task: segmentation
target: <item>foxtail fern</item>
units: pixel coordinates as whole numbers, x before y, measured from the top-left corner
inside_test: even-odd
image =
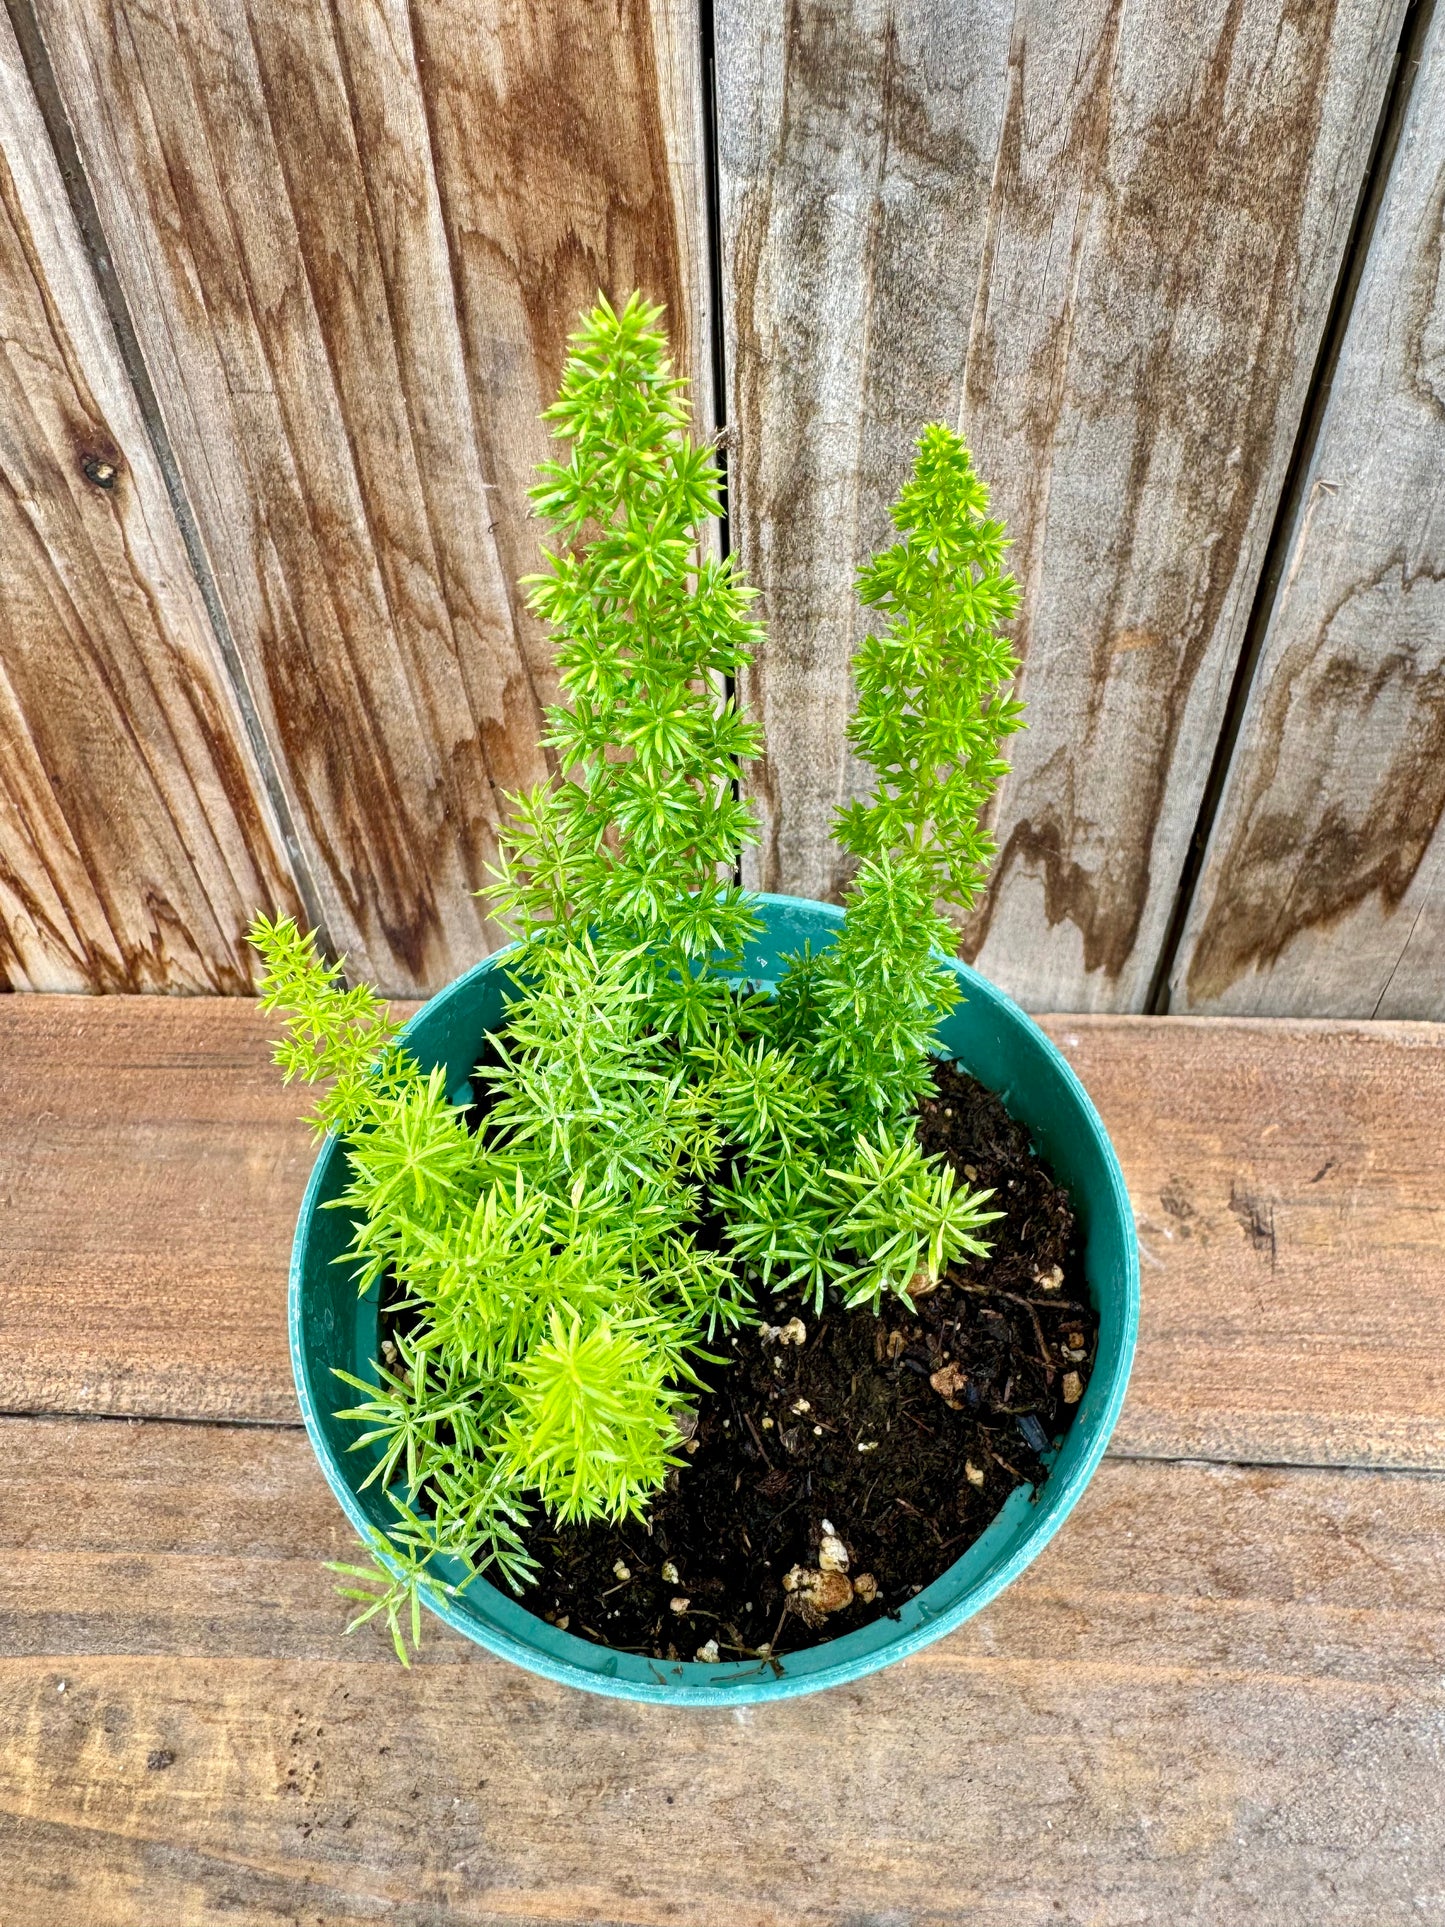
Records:
[[[479,1080],[487,1096],[480,1128],[448,1097],[443,1073],[419,1065],[371,989],[350,987],[293,923],[258,920],[251,934],[265,966],[262,1005],[287,1017],[276,1059],[284,1074],[322,1086],[311,1117],[345,1141],[349,1261],[362,1292],[384,1283],[401,1319],[367,1378],[339,1371],[355,1400],[340,1410],[396,1516],[373,1541],[376,1568],[341,1567],[362,1619],[383,1616],[403,1657],[423,1599],[458,1590],[489,1568],[520,1589],[531,1572],[524,1534],[537,1505],[561,1521],[636,1517],[680,1457],[679,1408],[703,1386],[715,1334],[753,1316],[752,1292],[794,1291],[860,1308],[918,1290],[963,1253],[984,1251],[985,1201],[920,1149],[911,1125],[937,1024],[954,996],[942,906],[972,904],[994,849],[982,816],[1003,769],[998,744],[1022,719],[1007,690],[1017,666],[998,628],[1016,606],[1001,531],[960,439],[942,426],[923,431],[913,474],[892,514],[901,539],[862,569],[859,594],[881,617],[855,659],[858,701],[848,740],[876,774],[873,794],[838,813],[836,840],[858,863],[837,942],[794,959],[770,998],[738,982],[758,916],[733,878],[753,829],[741,782],[760,737],[724,690],[746,669],[761,632],[748,616],[751,593],[706,540],[720,503],[713,452],[690,440],[683,384],[671,372],[659,311],[635,296],[618,312],[602,300],[574,337],[558,400],[546,413],[561,446],[531,496],[555,543],[528,584],[532,606],[552,628],[563,701],[547,713],[555,776],[510,802],[498,866],[484,895],[518,938],[509,968],[516,991]],[[727,1231],[721,1252],[696,1235],[719,1212]]]

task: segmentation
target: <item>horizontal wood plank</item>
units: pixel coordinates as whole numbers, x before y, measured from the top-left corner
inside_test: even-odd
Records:
[[[243,991],[252,983],[244,932],[256,910],[296,910],[298,902],[277,815],[188,559],[186,547],[79,233],[7,13],[0,9],[0,987],[30,990]]]
[[[1151,1927],[1162,1920],[1247,1922],[1259,1927],[1397,1927],[1440,1918],[1445,1831],[1437,1768],[1445,1659],[1445,1479],[1412,1475],[1108,1462],[1054,1545],[986,1612],[923,1655],[850,1688],[757,1710],[647,1708],[567,1693],[490,1657],[433,1622],[409,1675],[373,1628],[343,1641],[344,1610],[318,1560],[334,1552],[342,1521],[298,1432],[57,1419],[0,1424],[8,1497],[0,1522],[0,1916],[35,1927],[150,1927],[154,1920],[359,1923],[612,1923],[614,1927],[829,1927],[862,1922],[928,1927]]]
[[[536,459],[554,450],[537,412],[554,398],[569,329],[600,289],[620,299],[636,286],[667,302],[681,369],[706,369],[697,29],[692,0],[624,0],[600,9],[581,0],[415,1],[338,8],[313,0],[38,0],[37,14],[215,577],[334,940],[355,971],[395,993],[438,988],[499,941],[474,894],[494,860],[504,794],[544,778],[540,705],[552,691],[551,656],[514,580],[538,561],[526,492]]]
[[[0,1296],[0,1410],[58,1410],[297,1421],[286,1341],[285,1298],[290,1235],[313,1155],[309,1132],[297,1121],[304,1099],[270,1067],[269,1025],[248,999],[0,998],[0,1098],[10,1123],[0,1138],[0,1249],[5,1257]]]
[[[1445,1099],[1445,1026],[1418,1024],[1054,1018],[1047,1025],[1095,1100],[1121,1158],[1139,1230],[1143,1311],[1138,1356],[1114,1450],[1257,1461],[1445,1467]]]
[[[1023,599],[1015,629],[1030,717],[997,806],[998,859],[986,899],[964,932],[965,952],[1031,1009],[1142,1009],[1168,923],[1399,39],[1404,0],[1280,9],[1275,0],[1213,0],[1186,9],[1098,0],[969,8],[932,0],[901,9],[872,0],[781,9],[762,0],[718,0],[719,133],[736,539],[770,629],[746,693],[767,731],[767,756],[754,775],[763,838],[748,874],[763,887],[829,897],[847,883],[848,863],[828,842],[832,811],[869,781],[844,744],[851,652],[866,627],[853,590],[854,568],[891,534],[886,517],[922,423],[939,417],[962,426],[1008,525]]]
[[[1173,975],[1171,1006],[1180,1011],[1433,1018],[1445,1016],[1445,372],[1445,280],[1441,264],[1441,211],[1445,196],[1445,13],[1436,12],[1428,30],[1393,165],[1338,362],[1217,820]]]
[[[1048,1025],[1093,1095],[1120,1152],[1139,1226],[1144,1280],[1141,1343],[1116,1451],[1254,1461],[1445,1467],[1445,1138],[1445,1026],[1060,1017]],[[0,998],[0,1240],[7,1284],[0,1296],[0,1409],[295,1421],[284,1321],[286,1269],[294,1220],[312,1154],[298,1089],[283,1089],[269,1062],[269,1021],[239,1001]]]

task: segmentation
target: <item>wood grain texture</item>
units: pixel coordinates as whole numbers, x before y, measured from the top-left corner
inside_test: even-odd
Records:
[[[1048,1021],[1094,1098],[1119,1151],[1139,1225],[1143,1260],[1142,1339],[1116,1450],[1257,1461],[1445,1468],[1445,1140],[1445,1027],[1090,1018]],[[284,1323],[286,1269],[295,1217],[312,1154],[299,1092],[282,1088],[269,1063],[268,1022],[247,1005],[221,1000],[54,999],[0,998],[0,1253],[0,1410],[295,1420]]]
[[[1093,1018],[1046,1022],[1090,1093],[1120,1154],[1139,1230],[1143,1310],[1139,1349],[1114,1451],[1255,1461],[1445,1467],[1445,1133],[1445,1028],[1439,1025]]]
[[[540,638],[522,611],[513,577],[536,562],[524,491],[546,442],[535,415],[556,389],[567,328],[600,288],[616,297],[638,285],[668,302],[684,367],[702,358],[700,100],[692,0],[471,4],[434,0],[333,7],[325,0],[40,0],[37,11],[193,506],[334,937],[355,970],[395,992],[438,988],[497,940],[472,896],[493,856],[501,793],[544,776],[539,713],[552,673]]]
[[[1445,1016],[1445,284],[1441,270],[1445,190],[1445,14],[1433,20],[1342,349],[1225,791],[1174,974],[1171,1003],[1180,1010],[1423,1018]]]
[[[305,1100],[270,1067],[269,1027],[248,1000],[113,997],[84,999],[12,997],[0,999],[0,1106],[9,1121],[0,1138],[0,1249],[4,1255],[0,1327],[0,1410],[64,1410],[296,1421],[286,1337],[285,1304],[290,1237],[313,1155],[309,1132],[297,1121]]]
[[[301,1434],[213,1427],[9,1421],[0,1430],[8,1473],[0,1566],[0,1914],[32,1927],[148,1927],[156,1920],[325,1923],[588,1922],[709,1927],[1035,1927],[1237,1922],[1266,1927],[1402,1927],[1441,1919],[1445,1818],[1437,1795],[1445,1632],[1445,1481],[1427,1476],[1107,1463],[1060,1536],[1018,1582],[974,1621],[924,1654],[854,1687],[756,1710],[646,1708],[564,1692],[429,1626],[420,1664],[403,1674],[373,1628],[343,1642],[344,1609],[321,1566],[342,1525]]]
[[[273,813],[191,571],[169,499],[94,283],[7,15],[0,12],[0,987],[55,990],[239,990],[251,982],[242,936],[256,908],[293,909],[297,902]]]
[[[1188,11],[1116,0],[898,8],[871,0],[771,7],[720,0],[718,22],[725,277],[737,544],[760,589],[770,637],[747,692],[768,730],[768,756],[756,783],[763,838],[750,875],[763,886],[833,897],[847,875],[826,837],[833,808],[862,785],[843,748],[850,648],[862,629],[851,593],[854,565],[889,534],[885,510],[906,472],[912,435],[928,417],[959,419],[1011,531],[1024,604],[1015,628],[1031,719],[998,804],[999,860],[988,897],[964,932],[964,951],[1030,1008],[1138,1010],[1146,996],[1192,830],[1401,27],[1402,0],[1282,9],[1271,0],[1216,0]]]

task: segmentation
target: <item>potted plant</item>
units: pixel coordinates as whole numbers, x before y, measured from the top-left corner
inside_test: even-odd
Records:
[[[719,503],[712,450],[694,445],[656,311],[635,296],[619,314],[602,301],[579,330],[550,419],[565,449],[532,494],[559,542],[529,590],[554,632],[564,703],[548,719],[558,776],[512,803],[490,899],[517,937],[396,1030],[366,986],[348,988],[293,924],[257,922],[265,1008],[287,1013],[277,1063],[322,1088],[313,1117],[326,1138],[301,1211],[290,1280],[293,1360],[304,1417],[327,1478],[369,1547],[372,1563],[339,1568],[363,1619],[383,1616],[404,1661],[425,1603],[472,1638],[552,1677],[632,1697],[695,1701],[770,1698],[857,1676],[931,1640],[993,1596],[1047,1541],[1092,1473],[1121,1405],[1137,1320],[1137,1266],[1128,1200],[1104,1130],[1064,1060],[1020,1011],[957,960],[940,905],[972,903],[994,847],[981,819],[1022,707],[1007,694],[1017,666],[999,628],[1016,606],[1000,527],[958,435],[929,426],[893,514],[900,538],[861,571],[860,595],[880,618],[855,659],[858,702],[848,739],[876,774],[874,795],[840,810],[835,835],[858,865],[843,908],[745,893],[734,879],[751,824],[738,780],[759,739],[726,690],[758,639],[745,586],[698,542]]]

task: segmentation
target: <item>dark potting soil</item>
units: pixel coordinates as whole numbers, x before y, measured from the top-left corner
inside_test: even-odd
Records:
[[[943,1572],[986,1528],[1015,1487],[1042,1483],[1041,1455],[1067,1428],[1094,1361],[1098,1322],[1088,1299],[1072,1206],[998,1098],[952,1066],[939,1064],[916,1126],[924,1148],[947,1156],[964,1182],[994,1192],[990,1256],[951,1269],[937,1289],[909,1306],[891,1299],[879,1314],[773,1300],[764,1332],[748,1329],[715,1346],[730,1362],[704,1372],[712,1389],[696,1401],[696,1430],[643,1525],[557,1527],[539,1514],[526,1541],[541,1570],[524,1603],[553,1623],[591,1641],[661,1659],[775,1657],[856,1629],[898,1609]]]

